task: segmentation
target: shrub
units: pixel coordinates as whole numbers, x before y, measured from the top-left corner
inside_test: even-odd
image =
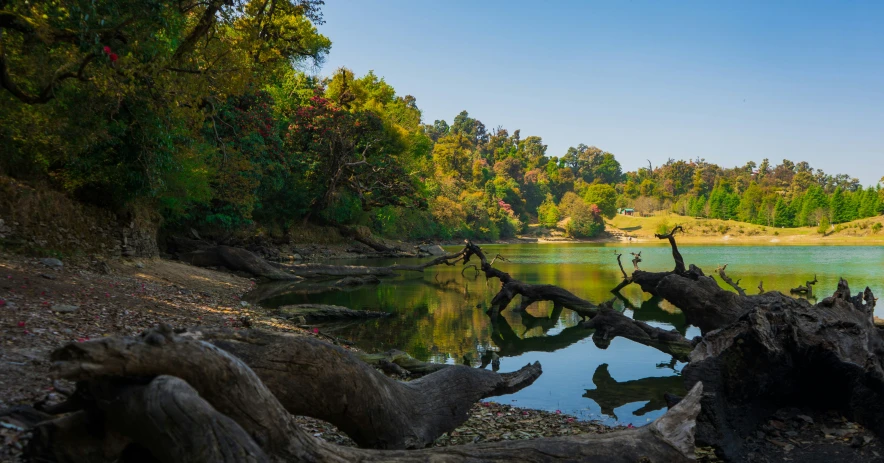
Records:
[[[878,232],[882,229],[882,225],[880,222],[876,222],[871,228],[874,234]]]

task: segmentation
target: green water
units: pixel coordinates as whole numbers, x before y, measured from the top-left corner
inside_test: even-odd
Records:
[[[492,350],[500,356],[499,372],[513,371],[530,362],[541,361],[544,374],[527,389],[494,400],[524,407],[558,410],[584,418],[641,425],[664,413],[663,392],[683,393],[679,374],[684,365],[652,348],[617,337],[606,350],[598,349],[591,341],[592,332],[575,326],[580,319],[567,309],[555,314],[550,303],[536,303],[523,314],[508,309],[493,327],[485,311],[499,288],[498,280],[488,281],[459,266],[436,266],[423,273],[406,273],[378,285],[322,294],[308,294],[309,285],[295,283],[286,294],[261,301],[264,307],[311,302],[396,313],[396,317],[322,328],[355,343],[365,351],[403,350],[416,358],[438,362],[467,363],[477,367],[494,368],[489,362]],[[720,264],[728,264],[728,275],[753,294],[761,280],[766,290],[787,290],[817,276],[816,294],[831,295],[840,276],[847,279],[855,292],[869,285],[876,294],[884,294],[884,247],[760,246],[684,246],[680,247],[686,262],[698,265],[710,274]],[[656,271],[670,270],[674,266],[668,245],[523,244],[482,246],[490,256],[499,253],[510,260],[494,264],[523,282],[555,284],[597,304],[613,297],[609,290],[622,280],[613,251],[624,251],[624,265],[630,272],[629,252],[642,252],[641,269]],[[622,291],[623,299],[616,302],[615,307],[632,317],[665,328],[675,328],[690,337],[700,334],[698,329],[686,326],[682,313],[671,304],[650,297],[633,284]],[[351,263],[362,265],[389,265],[394,260],[361,261]]]

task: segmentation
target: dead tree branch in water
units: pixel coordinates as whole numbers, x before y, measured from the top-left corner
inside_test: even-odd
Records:
[[[813,297],[813,286],[818,282],[816,273],[812,281],[806,281],[804,286],[800,286],[790,289],[790,293],[795,294],[802,294],[808,297]]]
[[[726,275],[725,271],[728,264],[724,264],[723,266],[717,268],[716,270],[722,280],[733,288],[742,296],[746,296],[745,290],[739,286],[740,279],[735,282],[730,278]]]

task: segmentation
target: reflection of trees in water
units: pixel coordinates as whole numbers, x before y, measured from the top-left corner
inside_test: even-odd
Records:
[[[593,400],[599,405],[602,413],[617,418],[613,410],[629,403],[649,401],[649,402],[631,414],[641,416],[649,412],[661,409],[667,406],[664,396],[665,393],[671,393],[676,395],[683,396],[685,392],[682,376],[652,377],[620,382],[616,381],[609,373],[607,364],[600,364],[591,379],[597,388],[585,392],[583,396]]]

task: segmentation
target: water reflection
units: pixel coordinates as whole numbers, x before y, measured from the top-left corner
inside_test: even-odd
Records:
[[[497,401],[513,400],[516,405],[575,413],[583,417],[641,424],[663,413],[662,396],[663,392],[682,393],[679,373],[683,365],[656,349],[616,337],[606,349],[599,349],[590,339],[594,331],[581,328],[575,313],[540,302],[521,312],[508,309],[493,320],[485,311],[500,285],[459,267],[439,266],[422,273],[406,273],[373,286],[329,289],[330,283],[292,283],[260,286],[249,298],[267,307],[298,303],[321,303],[396,313],[395,317],[329,326],[323,329],[355,342],[364,351],[382,351],[398,348],[421,360],[467,364],[476,367],[513,371],[529,362],[540,361],[545,373],[530,387]],[[788,291],[817,273],[820,282],[813,288],[817,294],[830,294],[841,276],[861,287],[867,285],[880,294],[884,247],[736,247],[684,246],[681,250],[686,260],[710,271],[727,262],[729,275],[748,289],[763,281],[766,290]],[[597,304],[613,298],[609,290],[622,280],[611,246],[583,245],[510,245],[489,247],[488,254],[502,254],[511,261],[495,264],[523,282],[555,284]],[[630,285],[614,300],[614,307],[630,317],[666,329],[675,329],[689,338],[699,333],[687,325],[681,311],[667,302],[644,294],[636,285]],[[628,251],[642,252],[643,270],[668,270],[673,266],[669,247],[632,245]],[[359,261],[355,264],[390,265],[393,260],[369,262]]]
[[[681,376],[657,377],[652,377],[620,382],[616,381],[609,373],[607,363],[598,366],[593,375],[592,380],[596,389],[586,390],[583,396],[596,402],[601,407],[601,413],[617,418],[615,409],[631,403],[640,402],[647,402],[631,413],[635,416],[642,416],[649,412],[663,409],[666,405],[664,394],[669,393],[682,396],[686,393]]]

